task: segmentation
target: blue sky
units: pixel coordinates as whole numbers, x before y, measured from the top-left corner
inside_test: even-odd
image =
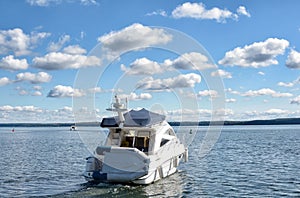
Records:
[[[300,2],[295,0],[281,1],[277,0],[267,1],[223,1],[219,0],[201,1],[143,1],[51,0],[23,0],[18,1],[0,1],[0,122],[74,122],[73,110],[92,111],[93,119],[100,120],[102,116],[107,116],[105,109],[110,103],[113,95],[117,93],[123,98],[128,97],[131,109],[144,107],[166,113],[169,120],[210,120],[212,115],[221,115],[227,120],[269,119],[283,117],[300,117],[300,92],[299,88],[300,48]],[[207,53],[190,51],[180,54],[167,50],[151,48],[127,51],[129,48],[159,45],[163,46],[173,42],[175,36],[171,34],[172,30],[177,31],[199,43],[206,49]],[[96,84],[85,91],[75,86],[78,81],[78,71],[95,73]],[[91,92],[95,100],[90,109],[85,107],[83,98],[91,97]],[[222,83],[223,89],[214,90],[214,82]],[[222,104],[219,109],[213,109],[214,101]],[[112,62],[104,68],[101,64],[106,61]],[[93,78],[87,75],[86,82]],[[98,48],[102,54],[96,54]],[[207,56],[210,62],[205,62]]]

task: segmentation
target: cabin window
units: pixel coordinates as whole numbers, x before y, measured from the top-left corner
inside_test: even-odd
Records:
[[[135,137],[135,143],[134,147],[140,150],[140,151],[147,152],[148,152],[149,142],[149,137]]]
[[[134,148],[132,147],[139,149],[139,150],[144,152],[148,152],[149,144],[149,140],[150,132],[148,131],[138,131],[137,133],[133,130],[129,130],[125,135],[121,143],[121,147],[129,147]]]
[[[163,137],[160,144],[160,148],[161,147],[166,144],[169,140],[164,138]]]

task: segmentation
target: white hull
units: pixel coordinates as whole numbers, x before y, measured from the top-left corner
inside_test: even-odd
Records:
[[[184,159],[188,152],[185,150],[183,145],[172,145],[170,141],[170,145],[165,145],[167,146],[155,155],[148,156],[144,153],[135,148],[107,147],[98,147],[96,150],[98,154],[94,157],[90,157],[87,164],[86,171],[84,175],[87,181],[99,183],[100,182],[124,183],[145,184],[149,184],[155,182],[172,174],[176,172],[180,161]],[[171,148],[174,152],[169,152]],[[167,159],[166,156],[170,156]]]

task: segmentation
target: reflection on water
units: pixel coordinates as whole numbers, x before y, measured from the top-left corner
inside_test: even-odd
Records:
[[[224,127],[220,137],[211,152],[204,158],[199,155],[201,151],[200,146],[206,131],[206,127],[200,127],[189,149],[189,162],[180,164],[178,172],[169,177],[150,185],[143,186],[139,185],[108,184],[88,185],[82,176],[85,166],[85,159],[89,154],[85,144],[81,140],[77,132],[71,131],[67,128],[16,128],[13,134],[9,128],[0,128],[0,150],[1,154],[0,167],[0,197],[28,197],[35,196],[68,197],[278,197],[282,196],[293,197],[300,197],[300,126],[240,126]],[[85,138],[90,139],[95,142],[100,141],[92,135],[99,133],[99,128],[91,128],[85,132]]]

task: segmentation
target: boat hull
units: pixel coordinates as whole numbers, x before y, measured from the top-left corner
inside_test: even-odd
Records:
[[[118,183],[150,184],[163,178],[175,173],[180,162],[184,157],[185,151],[183,146],[172,155],[167,158],[161,153],[158,155],[152,155],[148,156],[144,153],[135,148],[109,147],[99,147],[96,149],[95,156],[87,158],[86,169],[84,175],[87,181],[97,183],[105,182]]]

